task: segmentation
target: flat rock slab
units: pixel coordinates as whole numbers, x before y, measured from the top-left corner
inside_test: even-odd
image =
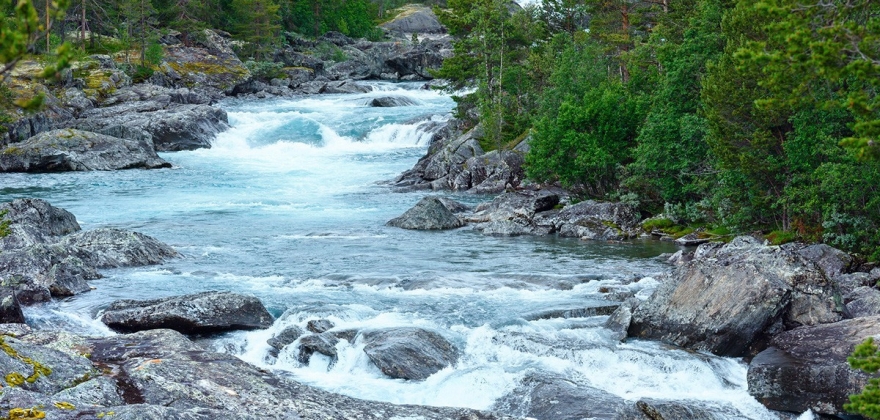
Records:
[[[147,141],[128,140],[76,129],[61,129],[41,133],[21,143],[13,144],[0,152],[0,172],[53,172],[76,171],[100,171],[126,169],[149,169],[170,167],[171,164],[158,157],[151,142]]]
[[[180,256],[173,248],[149,236],[136,232],[107,228],[102,228],[88,231],[80,232],[64,237],[60,244],[73,250],[77,257],[98,268],[107,268],[130,267],[158,264],[166,259]]]
[[[617,419],[617,411],[624,410],[627,406],[627,402],[621,398],[596,388],[574,382],[563,377],[547,373],[532,373],[523,378],[514,390],[497,401],[494,406],[495,410],[511,415],[531,418],[541,420]]]
[[[430,196],[422,199],[412,208],[408,210],[401,216],[391,220],[386,224],[390,226],[413,230],[441,230],[452,229],[464,226],[464,222],[457,217],[443,202],[440,198]]]
[[[101,317],[102,322],[117,331],[129,332],[165,328],[185,333],[211,333],[231,330],[268,328],[273,322],[273,318],[257,298],[229,292],[205,292],[197,294],[142,301],[132,300],[122,300],[114,302],[106,309]]]
[[[844,414],[842,406],[849,401],[848,395],[859,393],[867,383],[869,375],[849,367],[847,359],[856,346],[867,338],[880,336],[880,315],[841,321],[837,323],[799,328],[780,334],[773,338],[768,348],[753,358],[748,371],[748,387],[750,394],[772,410],[796,412],[803,412],[809,409],[817,413],[832,415]]]
[[[366,332],[362,332],[360,341],[365,343],[364,351],[375,365],[386,375],[393,378],[413,380],[422,380],[455,363],[458,358],[458,350],[448,341],[437,333],[414,327],[403,327]]]

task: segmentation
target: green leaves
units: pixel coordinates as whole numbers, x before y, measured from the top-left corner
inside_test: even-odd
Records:
[[[844,409],[852,413],[862,415],[869,418],[876,419],[880,418],[880,379],[874,378],[869,380],[869,382],[862,393],[850,396],[850,403],[844,405]],[[880,351],[875,343],[872,336],[865,341],[857,346],[852,354],[848,359],[850,366],[855,369],[859,369],[867,373],[872,374],[877,373],[880,368]]]

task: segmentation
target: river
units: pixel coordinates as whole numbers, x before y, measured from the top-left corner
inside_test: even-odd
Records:
[[[726,404],[738,412],[729,418],[776,419],[746,392],[746,365],[741,361],[676,350],[655,342],[614,343],[601,325],[607,317],[525,320],[528,315],[549,309],[586,307],[604,302],[600,289],[648,293],[656,276],[670,269],[657,255],[677,250],[671,244],[652,241],[613,244],[557,238],[491,238],[465,228],[441,232],[418,232],[387,227],[383,224],[415,204],[425,193],[394,193],[383,183],[413,165],[427,148],[430,136],[417,116],[443,122],[455,104],[448,95],[419,89],[419,85],[374,83],[373,93],[223,103],[233,128],[217,137],[211,149],[162,154],[175,168],[149,171],[0,175],[0,202],[22,197],[40,197],[75,214],[83,228],[114,227],[140,231],[175,246],[184,256],[155,267],[105,271],[89,293],[25,309],[31,325],[93,335],[113,334],[95,319],[102,307],[119,298],[144,299],[210,290],[230,290],[257,295],[278,319],[270,330],[233,333],[200,341],[264,368],[282,371],[302,382],[355,397],[397,403],[489,408],[530,372],[550,372],[630,400],[652,398]],[[336,364],[317,354],[309,366],[299,366],[291,345],[275,359],[268,356],[267,339],[285,327],[321,317],[331,320],[339,328],[376,328],[392,326],[418,326],[438,331],[462,350],[458,364],[417,383],[390,379],[370,364],[361,347],[342,342]],[[397,108],[370,108],[370,99],[386,95],[404,95],[417,105]],[[472,206],[490,197],[449,193],[451,197]]]

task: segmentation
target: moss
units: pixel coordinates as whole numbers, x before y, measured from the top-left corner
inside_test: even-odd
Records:
[[[661,230],[673,227],[675,224],[672,220],[665,218],[658,219],[651,219],[647,220],[642,224],[642,228],[646,231],[650,232],[656,229],[660,229]]]
[[[26,379],[21,373],[15,372],[11,372],[5,376],[6,383],[10,386],[20,386],[25,383]]]
[[[11,221],[4,218],[8,212],[8,210],[0,211],[0,238],[7,236],[11,233],[10,224],[11,226]]]
[[[40,419],[44,419],[46,415],[44,411],[39,410],[36,408],[13,408],[8,411],[8,415],[6,417],[0,418],[0,420],[25,420]]]
[[[781,245],[787,243],[792,242],[798,239],[798,235],[794,232],[790,232],[782,231],[776,230],[778,231],[773,231],[766,235],[766,239],[773,245]]]
[[[67,410],[74,410],[75,406],[72,404],[68,402],[58,401],[60,402],[54,402],[54,406],[60,409]]]
[[[1,350],[11,357],[24,363],[32,366],[33,370],[32,374],[23,380],[29,383],[34,383],[42,376],[47,376],[51,374],[51,369],[39,362],[27,357],[21,355],[5,341],[4,337],[0,337],[0,350]],[[9,380],[11,373],[6,377],[7,382],[11,384]],[[18,374],[18,375],[22,376],[24,375]],[[15,378],[16,381],[19,378]]]
[[[188,62],[182,63],[173,61],[168,63],[171,68],[176,72],[184,76],[192,74],[217,75],[230,74],[236,79],[241,79],[249,74],[248,70],[241,66],[224,63],[220,64],[205,62]],[[228,89],[234,87],[237,81],[220,85],[220,89]],[[190,80],[183,83],[190,87],[195,87],[198,83],[194,80]]]

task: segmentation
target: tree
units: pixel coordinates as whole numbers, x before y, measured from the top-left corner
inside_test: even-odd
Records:
[[[275,41],[281,28],[279,21],[279,6],[272,0],[233,0],[233,8],[237,11],[238,23],[236,27],[237,31],[250,46],[250,54],[258,61],[263,60],[269,48]]]
[[[880,419],[880,378],[871,378],[863,391],[859,394],[850,396],[850,403],[844,405],[844,409],[855,414],[859,414],[872,419]],[[850,366],[855,369],[859,369],[869,374],[874,374],[880,371],[880,352],[872,337],[857,346],[852,354],[848,359]]]

